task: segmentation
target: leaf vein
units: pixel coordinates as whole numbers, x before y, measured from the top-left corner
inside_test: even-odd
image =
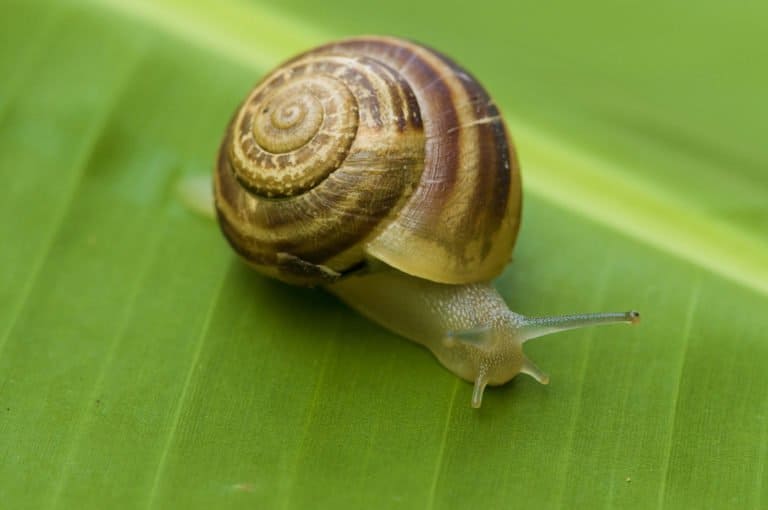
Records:
[[[460,379],[455,378],[447,412],[441,438],[440,447],[438,453],[437,460],[430,486],[426,508],[432,510],[435,508],[435,503],[438,483],[442,472],[442,468],[446,447],[448,440],[448,433],[452,419],[453,412],[460,382]]]
[[[669,435],[665,449],[666,453],[661,474],[661,482],[658,497],[658,506],[659,510],[663,509],[665,505],[666,492],[671,465],[671,459],[674,443],[674,439],[679,403],[679,398],[682,385],[682,379],[690,341],[693,321],[699,301],[701,289],[701,280],[699,279],[692,290],[688,305],[683,331],[681,353],[681,357],[677,371],[678,375],[671,405],[671,416],[669,429]]]
[[[147,509],[152,508],[155,504],[160,481],[164,473],[169,451],[172,445],[181,420],[181,412],[187,397],[203,348],[207,336],[227,279],[229,271],[222,278],[218,288],[214,294],[205,314],[200,332],[196,341],[195,349],[186,374],[179,398],[172,414],[171,423],[167,436],[160,454],[147,501]]]

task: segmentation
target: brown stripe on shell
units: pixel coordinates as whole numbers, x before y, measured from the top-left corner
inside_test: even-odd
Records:
[[[396,100],[399,104],[403,104],[402,109],[403,115],[398,116],[398,125],[404,129],[406,122],[413,127],[419,129],[423,128],[423,124],[419,104],[414,92],[401,75],[394,69],[386,65],[381,65],[380,68],[389,74],[389,79],[394,81],[400,86],[392,87],[392,94],[399,94]]]
[[[370,69],[378,75],[387,86],[387,90],[389,95],[389,101],[392,105],[392,109],[395,115],[395,120],[399,131],[404,131],[407,123],[407,113],[404,109],[404,101],[401,93],[400,80],[399,76],[391,69],[387,66],[381,65],[373,65]],[[365,58],[361,58],[360,61],[365,61]]]
[[[371,115],[373,122],[379,127],[383,127],[384,124],[381,115],[381,109],[377,95],[375,93],[375,87],[367,76],[363,73],[358,72],[355,68],[341,67],[333,74],[347,83],[354,83],[360,86],[362,89],[371,94],[357,98],[361,112],[366,112]]]
[[[494,198],[489,205],[495,219],[500,222],[507,212],[507,205],[509,197],[509,188],[513,179],[518,177],[519,167],[514,149],[510,141],[499,109],[480,82],[470,73],[457,64],[453,59],[439,52],[431,50],[437,55],[458,75],[465,90],[466,95],[474,106],[474,112],[476,119],[489,119],[490,121],[475,125],[481,132],[478,136],[478,142],[482,145],[480,169],[494,175],[492,191]],[[478,199],[484,198],[478,195]]]
[[[483,215],[479,215],[473,225],[464,225],[465,231],[481,232],[486,241],[481,249],[484,256],[493,248],[490,241],[495,233],[510,215],[507,209],[512,182],[519,170],[512,148],[508,141],[505,128],[499,110],[482,85],[469,73],[456,64],[453,60],[439,52],[435,52],[454,72],[459,78],[468,101],[465,108],[470,109],[475,120],[472,125],[462,127],[467,137],[473,136],[477,145],[477,152],[479,156],[478,169],[486,177],[478,180],[478,185],[474,190],[472,202],[476,204],[483,204]],[[514,218],[519,218],[519,205],[515,210]]]

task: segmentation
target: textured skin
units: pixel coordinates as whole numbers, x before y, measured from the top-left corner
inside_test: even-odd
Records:
[[[215,178],[216,207],[222,230],[237,251],[260,271],[289,282],[310,285],[327,283],[363,265],[367,257],[374,257],[406,273],[437,282],[464,283],[489,280],[500,273],[510,257],[518,229],[521,197],[518,167],[500,113],[481,85],[465,71],[437,52],[414,43],[393,38],[367,37],[335,42],[309,51],[284,64],[259,83],[233,118],[221,147]]]
[[[365,275],[347,277],[326,288],[363,315],[403,336],[428,348],[444,366],[465,380],[473,382],[481,375],[485,383],[493,385],[503,384],[519,373],[525,361],[522,346],[524,340],[519,334],[524,318],[510,311],[498,292],[488,283],[457,285],[441,284],[410,276],[395,270],[385,270]]]

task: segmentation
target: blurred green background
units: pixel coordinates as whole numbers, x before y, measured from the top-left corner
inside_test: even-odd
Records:
[[[0,21],[0,489],[0,508],[760,508],[768,506],[768,206],[768,5],[764,2],[595,1],[351,2],[193,0],[69,2],[3,0]],[[423,41],[454,57],[482,80],[505,113],[522,162],[525,194],[524,219],[514,261],[496,283],[513,310],[532,315],[636,307],[645,317],[640,327],[576,331],[535,341],[525,349],[553,378],[546,388],[525,377],[487,391],[481,411],[469,408],[471,387],[446,371],[424,350],[366,321],[320,290],[294,289],[257,276],[234,257],[214,225],[188,211],[177,197],[178,183],[187,176],[208,174],[228,117],[260,75],[297,52],[332,38],[365,33],[395,34]]]

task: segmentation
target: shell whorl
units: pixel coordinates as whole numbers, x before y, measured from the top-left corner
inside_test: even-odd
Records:
[[[306,74],[291,80],[292,70],[277,76],[253,92],[246,102],[233,126],[234,131],[230,157],[233,169],[240,182],[254,193],[267,197],[288,197],[305,192],[325,178],[343,162],[357,133],[358,123],[358,107],[355,97],[342,80],[320,74]]]
[[[217,212],[222,230],[234,248],[260,271],[292,283],[322,284],[358,267],[368,257],[376,258],[404,272],[434,281],[453,283],[487,280],[499,274],[509,259],[518,228],[521,198],[518,166],[497,107],[479,83],[455,63],[429,48],[395,38],[365,37],[331,43],[299,55],[265,77],[249,95],[232,120],[221,147],[214,181]]]

